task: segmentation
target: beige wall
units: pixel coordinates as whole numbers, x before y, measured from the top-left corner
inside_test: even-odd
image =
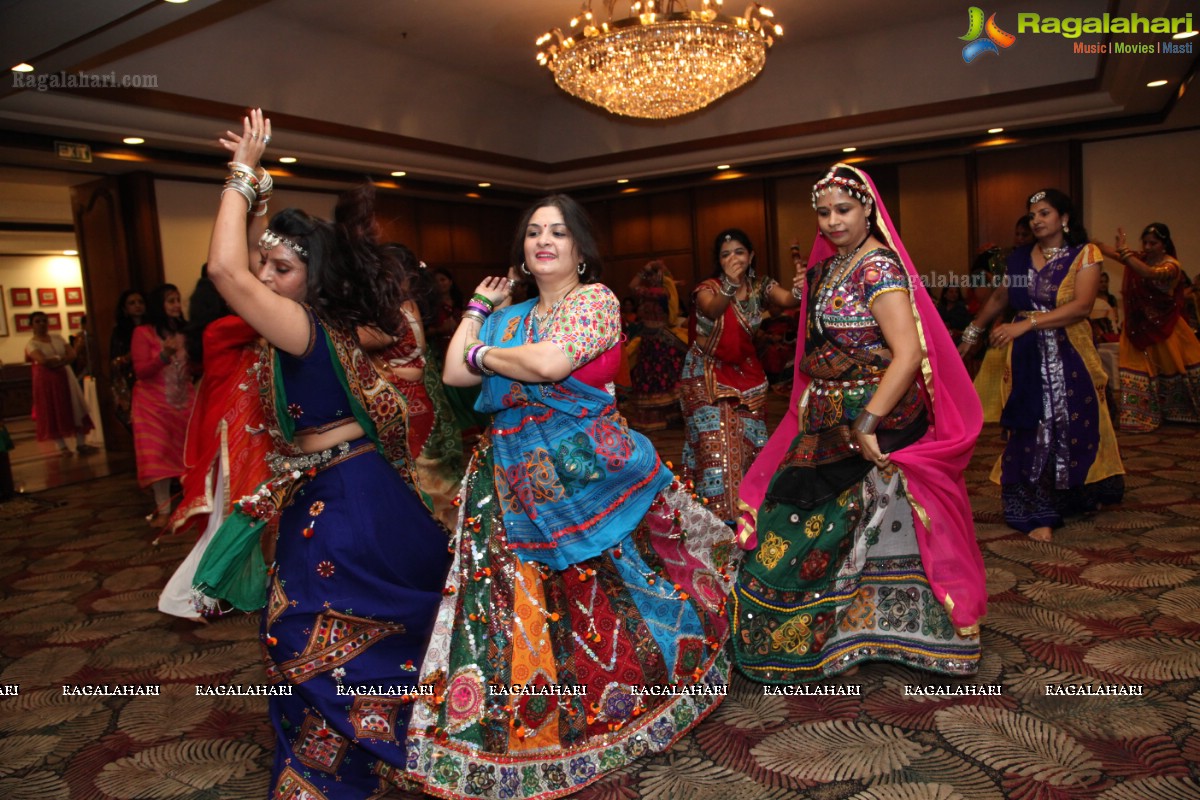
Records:
[[[19,313],[26,314],[39,310],[51,315],[58,313],[62,324],[61,330],[53,331],[68,341],[72,332],[68,325],[68,313],[85,311],[86,305],[66,306],[64,291],[66,287],[83,287],[79,261],[76,256],[0,256],[0,285],[3,289],[3,307],[8,336],[0,336],[0,361],[9,364],[24,362],[24,348],[32,333],[16,331],[14,316]],[[33,306],[13,308],[10,291],[13,287],[30,289],[33,294]],[[40,288],[56,288],[57,304],[53,306],[39,306],[36,291]]]
[[[1083,148],[1083,195],[1081,203],[1089,236],[1093,241],[1102,240],[1112,245],[1117,227],[1125,228],[1130,247],[1138,247],[1138,237],[1142,229],[1151,222],[1161,222],[1169,227],[1184,271],[1194,279],[1200,270],[1200,161],[1195,157],[1200,150],[1200,130],[1085,144]],[[1109,273],[1112,290],[1120,300],[1123,266],[1107,260],[1103,268]]]

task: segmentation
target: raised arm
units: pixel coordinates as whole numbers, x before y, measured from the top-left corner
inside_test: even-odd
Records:
[[[248,239],[253,203],[228,183],[221,196],[208,256],[208,275],[233,310],[273,345],[286,352],[297,355],[307,350],[311,326],[306,311],[298,302],[276,294],[250,272],[250,249]],[[226,150],[233,146],[234,161],[258,170],[260,159],[271,134],[270,122],[264,118],[261,109],[254,109],[243,121],[243,130],[240,136],[228,130],[221,141]]]

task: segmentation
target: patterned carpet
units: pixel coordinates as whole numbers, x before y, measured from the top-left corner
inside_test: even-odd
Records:
[[[668,754],[642,762],[576,795],[587,800],[783,800],[1196,800],[1200,795],[1200,473],[1191,465],[1200,447],[1200,428],[1172,426],[1153,434],[1120,437],[1129,475],[1125,505],[1072,523],[1050,543],[1032,542],[1002,525],[998,490],[985,479],[999,448],[996,429],[986,430],[968,478],[992,595],[979,677],[969,682],[946,681],[896,666],[871,664],[839,684],[860,687],[861,696],[766,697],[760,687],[737,677],[723,706]],[[239,616],[204,626],[167,618],[154,610],[158,591],[190,545],[176,540],[154,548],[142,517],[147,503],[130,476],[114,476],[62,489],[0,505],[0,685],[19,685],[20,696],[0,697],[0,798],[243,800],[264,797],[273,743],[262,700],[195,696],[195,684],[263,684],[255,616]],[[160,697],[102,698],[63,696],[62,684],[162,684]],[[999,687],[999,696],[911,696],[904,687],[947,684]],[[1046,686],[1116,687],[1110,696],[1053,695]],[[666,456],[677,455],[679,433],[654,436]]]

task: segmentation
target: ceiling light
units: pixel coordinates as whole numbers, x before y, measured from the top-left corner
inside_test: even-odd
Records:
[[[131,136],[122,139],[122,142],[129,145],[137,145],[145,143],[145,139],[141,137]]]
[[[18,64],[11,68],[11,71],[25,73],[34,71],[34,67],[27,63],[21,62],[23,63]]]
[[[487,188],[491,187],[492,184],[489,182],[482,182],[478,183],[478,188]]]
[[[617,179],[616,183],[619,184],[627,184],[629,183],[629,179],[625,178],[619,178],[621,179]]]
[[[481,199],[481,195],[476,192],[466,192],[466,197],[474,199]]]
[[[697,111],[755,78],[764,67],[767,50],[782,33],[782,27],[769,21],[772,11],[752,2],[742,17],[719,13],[720,0],[702,0],[700,11],[674,10],[679,3],[665,0],[666,13],[656,12],[655,0],[629,3],[631,16],[612,20],[616,2],[606,0],[611,18],[598,24],[587,0],[582,16],[571,20],[568,33],[557,27],[538,38],[538,62],[551,71],[558,86],[570,94],[619,115],[652,119],[668,119]]]
[[[296,163],[298,159],[295,157],[285,156],[278,159],[279,163],[286,164],[292,164]]]
[[[857,147],[853,146],[848,146],[850,147],[846,147],[842,148],[842,152],[844,152],[848,153],[857,151]]]
[[[1172,38],[1178,40],[1189,38],[1197,35],[1198,31],[1196,30],[1189,30],[1174,34]]]
[[[720,164],[722,165],[717,165],[716,169],[719,170],[727,170],[731,168],[731,165],[727,164]]]
[[[1167,85],[1169,81],[1165,80],[1156,80],[1146,83],[1147,87],[1151,88],[1155,88]]]
[[[389,174],[393,177],[402,177],[406,176],[407,172],[400,170],[396,170],[398,171],[393,171]]]
[[[183,4],[189,2],[189,0],[165,0],[166,2],[176,4]]]
[[[1004,131],[1004,127],[995,127],[987,130],[987,133],[992,134],[998,134]]]
[[[70,249],[63,251],[62,255],[67,256],[77,256],[79,251]]]

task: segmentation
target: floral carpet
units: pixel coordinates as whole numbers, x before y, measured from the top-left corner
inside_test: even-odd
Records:
[[[665,755],[642,761],[578,793],[580,800],[1003,800],[1196,800],[1200,795],[1200,473],[1191,465],[1200,447],[1200,427],[1169,426],[1155,433],[1120,437],[1128,475],[1125,504],[1072,522],[1048,544],[1031,541],[1002,524],[998,489],[985,479],[999,448],[996,428],[985,430],[968,478],[991,594],[980,673],[970,681],[944,679],[892,665],[866,664],[856,675],[832,681],[843,693],[818,696],[765,696],[761,687],[736,676],[723,706]],[[157,593],[191,544],[170,539],[156,548],[142,518],[148,504],[130,476],[114,476],[0,505],[0,685],[19,688],[19,696],[0,696],[0,799],[242,800],[265,797],[273,743],[263,698],[196,696],[196,684],[264,684],[255,615],[230,617],[203,626],[157,613]],[[108,697],[64,696],[63,685],[159,684],[160,696]],[[675,443],[654,437],[667,456]]]

